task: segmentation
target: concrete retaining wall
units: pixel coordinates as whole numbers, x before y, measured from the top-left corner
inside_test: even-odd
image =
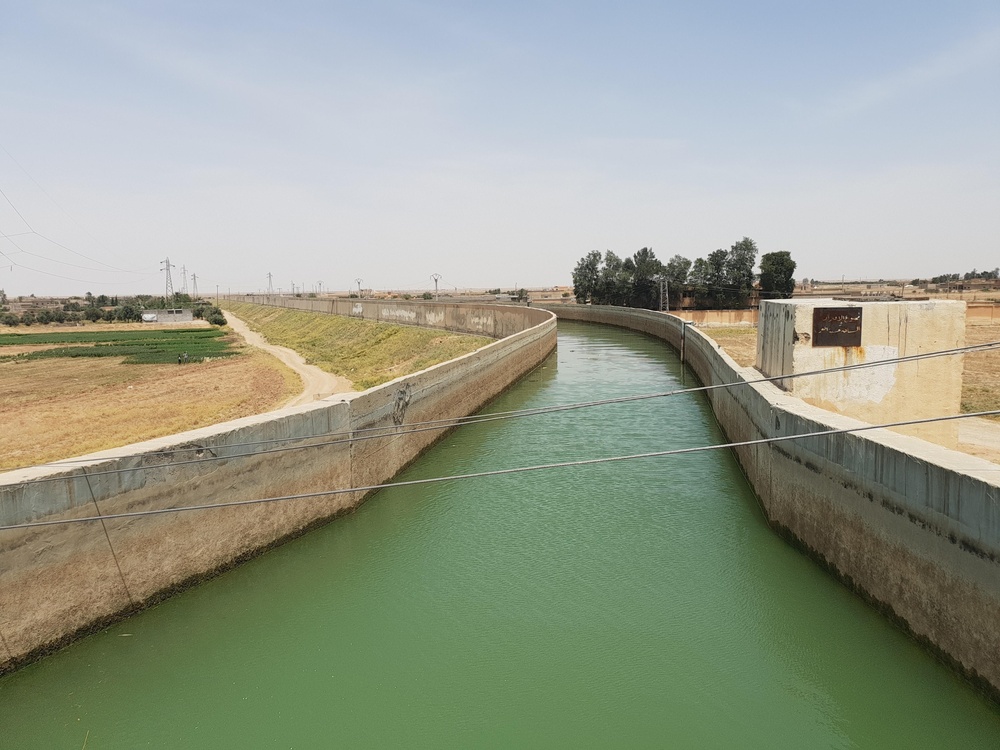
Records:
[[[904,625],[910,632],[996,698],[1000,698],[1000,465],[884,429],[862,433],[832,435],[735,449],[736,453],[772,527],[794,540],[860,594]],[[768,383],[709,391],[713,409],[731,442],[864,426],[862,422],[811,406]],[[683,322],[676,317],[657,312],[594,306],[552,307],[560,318],[611,324],[645,332],[680,348]],[[743,382],[761,377],[755,370],[740,367],[709,338],[688,325],[685,335],[685,360],[705,385]]]
[[[351,313],[371,319],[398,320],[503,338],[472,353],[358,394],[335,395],[320,401],[87,456],[69,468],[38,467],[0,474],[0,525],[248,500],[378,484],[389,480],[441,436],[439,431],[404,433],[399,425],[471,414],[541,362],[556,346],[555,317],[542,309],[399,302],[351,302]],[[193,511],[0,532],[0,672],[10,670],[52,648],[159,599],[169,593],[359,505],[367,493],[359,492],[229,508]],[[321,310],[327,300],[293,300],[295,307]],[[304,439],[311,449],[262,452],[302,445]],[[339,312],[342,308],[335,303],[324,311]]]

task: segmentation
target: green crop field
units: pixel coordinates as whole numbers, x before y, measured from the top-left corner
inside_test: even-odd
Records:
[[[175,330],[108,331],[14,334],[0,334],[0,361],[15,360],[21,361],[54,358],[97,357],[122,357],[127,364],[162,364],[174,362],[186,353],[188,363],[236,355],[222,330],[200,328]],[[4,347],[22,347],[31,345],[57,345],[51,348],[5,355]]]

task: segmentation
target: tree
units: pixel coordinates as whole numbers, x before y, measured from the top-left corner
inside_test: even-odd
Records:
[[[692,263],[689,259],[679,255],[674,255],[667,263],[665,267],[665,276],[670,284],[680,286],[687,282]]]
[[[728,281],[727,272],[728,252],[723,249],[717,249],[708,255],[706,260],[704,284],[706,293],[702,296],[699,306],[711,308],[725,308],[728,290],[726,288]]]
[[[725,294],[721,297],[725,301],[724,308],[732,309],[748,307],[750,294],[753,288],[754,278],[753,269],[756,264],[758,249],[754,241],[745,235],[741,240],[733,245],[727,255],[725,266]]]
[[[604,263],[601,269],[594,301],[600,304],[623,306],[629,306],[630,288],[630,281],[631,273],[625,266],[625,262],[613,252],[607,250],[604,257]],[[631,265],[631,258],[628,263]]]
[[[142,311],[138,304],[134,302],[126,302],[115,309],[114,316],[116,320],[127,322],[137,322],[142,320]]]
[[[631,257],[622,258],[608,250],[603,257],[596,251],[591,251],[579,261],[573,272],[574,293],[579,303],[591,302],[595,304],[640,307],[655,309],[659,304],[659,281],[667,271],[652,249],[647,247],[639,250]]]
[[[707,260],[703,258],[697,258],[693,263],[688,278],[688,288],[697,306],[711,307],[710,303],[704,302],[707,298],[708,292],[710,270],[709,265]]]
[[[649,309],[657,309],[659,305],[659,281],[665,274],[666,268],[656,257],[651,248],[642,248],[634,254],[630,264],[632,276],[631,283],[631,306]]]
[[[787,299],[791,297],[795,287],[794,273],[797,265],[788,251],[777,251],[762,255],[760,263],[760,285],[763,298]]]
[[[574,289],[574,295],[579,303],[584,303],[591,299],[596,291],[600,276],[601,254],[597,251],[591,251],[580,260],[572,274]]]

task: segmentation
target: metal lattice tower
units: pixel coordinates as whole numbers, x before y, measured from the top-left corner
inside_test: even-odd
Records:
[[[267,276],[268,282],[268,295],[272,295],[274,294],[272,278],[272,273],[268,272]]]
[[[182,265],[182,284],[181,293],[187,295],[188,291],[187,284],[187,279],[186,266]]]
[[[161,264],[166,273],[165,282],[166,280],[165,291],[165,302],[169,305],[174,295],[170,269],[174,266],[170,262],[168,256]]]
[[[669,312],[668,281],[666,277],[660,279],[660,303],[659,307],[660,311],[665,311]]]
[[[193,287],[193,291],[192,293],[193,299],[198,299],[197,277],[195,273],[192,273],[191,275]]]

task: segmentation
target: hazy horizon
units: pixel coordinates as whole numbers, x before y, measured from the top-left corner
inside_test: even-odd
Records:
[[[568,285],[576,262],[591,249],[626,256],[649,246],[663,262],[677,253],[694,260],[749,235],[763,253],[786,249],[797,262],[796,279],[890,279],[904,267],[912,278],[1000,266],[1000,9],[995,2],[841,4],[822,8],[767,2],[575,4],[548,2],[492,6],[391,0],[358,6],[304,2],[142,5],[44,2],[10,6],[0,33],[0,57],[8,73],[0,84],[0,286],[10,295],[163,293],[162,260],[175,263],[174,290],[181,290],[180,269],[196,274],[199,292],[245,291],[301,285],[347,291],[359,277],[372,289],[433,289],[432,273],[441,274],[441,289]]]

